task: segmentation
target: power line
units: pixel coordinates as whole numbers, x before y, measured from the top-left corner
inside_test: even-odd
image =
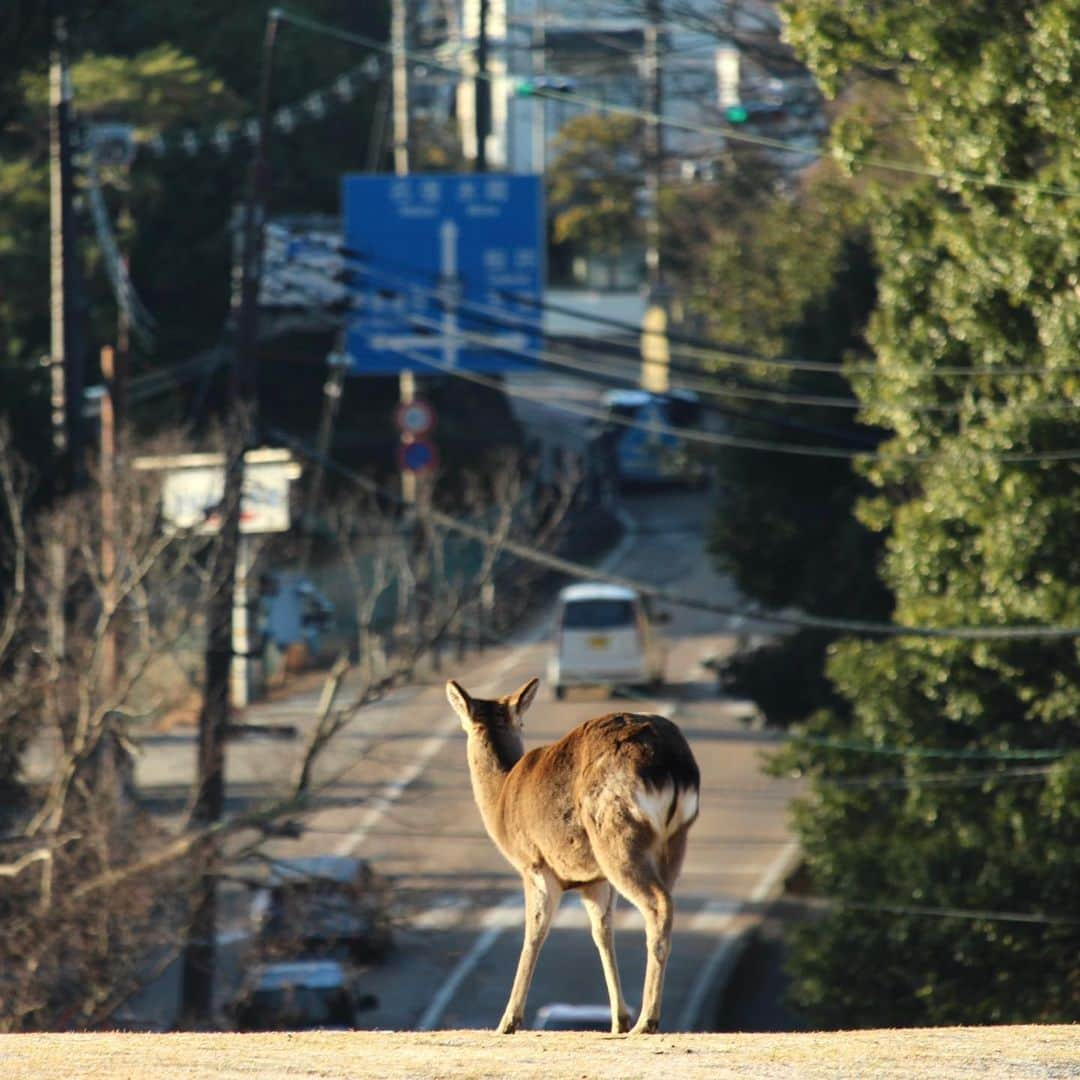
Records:
[[[656,123],[697,134],[704,134],[782,152],[816,158],[828,156],[826,151],[788,144],[780,140],[721,127],[666,117],[638,108],[617,105],[574,94],[575,103],[595,111],[625,116],[647,123]],[[890,160],[869,155],[845,153],[842,158],[872,167],[946,182],[1071,198],[1080,197],[1080,190],[1005,178],[995,178],[959,170],[937,170],[925,165]],[[396,52],[393,46],[321,21],[280,9],[273,9],[279,19],[303,29],[384,53]],[[409,62],[433,67],[459,75],[466,74],[461,67],[439,59],[433,53],[404,49],[404,53]],[[566,95],[536,87],[533,96],[557,102],[566,102]]]
[[[1007,761],[1055,760],[1063,757],[1066,751],[1047,749],[1013,751],[954,748],[928,748],[882,745],[830,737],[796,733],[788,735],[790,741],[822,748],[885,756],[970,761],[984,760]]]
[[[295,101],[275,109],[268,123],[277,131],[287,135],[307,123],[319,122],[325,119],[337,102],[348,103],[357,96],[360,81],[375,82],[383,79],[385,74],[376,58],[372,58],[336,76],[332,82]],[[259,120],[253,116],[242,120],[220,122],[213,127],[200,130],[191,127],[157,131],[140,144],[159,158],[171,149],[180,149],[191,157],[211,148],[223,155],[244,144],[255,144],[259,135]]]
[[[797,456],[857,460],[916,461],[941,460],[942,452],[882,455],[874,452],[835,447],[780,442],[677,427],[657,422],[643,422],[586,405],[551,399],[523,387],[511,388],[492,378],[458,368],[410,349],[386,345],[387,350],[445,374],[517,397],[542,403],[561,411],[634,429],[700,444]],[[1069,462],[1080,460],[1080,447],[1053,451],[972,451],[977,458],[1012,463],[1036,463]],[[478,342],[500,353],[536,360],[536,351],[492,342],[483,336],[460,331],[449,335],[465,342]]]
[[[645,422],[585,405],[551,400],[528,389],[507,387],[491,378],[464,370],[408,349],[398,348],[388,344],[385,348],[417,363],[455,377],[523,399],[538,401],[565,412],[630,428],[681,439],[688,442],[791,455],[849,460],[885,457],[871,449],[863,450],[807,444],[786,443],[671,426],[657,422]],[[452,332],[433,321],[414,316],[412,321],[421,330],[438,330],[460,342],[477,344],[513,356],[572,369],[582,374],[581,365],[558,355],[492,341],[484,336],[463,330]],[[977,451],[977,457],[1012,463],[1047,463],[1080,459],[1080,448],[1056,451]],[[849,433],[830,432],[787,418],[749,414],[730,408],[711,406],[712,410],[752,421],[833,436],[852,437]],[[890,454],[888,461],[928,461],[942,458],[942,451],[913,454]]]
[[[555,312],[583,322],[610,327],[632,337],[663,336],[669,343],[681,346],[677,351],[688,357],[694,356],[744,367],[766,367],[835,375],[844,378],[854,374],[882,376],[886,374],[878,364],[850,364],[762,356],[739,346],[715,342],[679,331],[663,331],[644,329],[638,324],[593,312],[585,312],[571,306],[505,289],[496,289],[496,293],[515,303],[542,312]],[[927,370],[925,374],[932,377],[1011,377],[1035,375],[1080,375],[1080,366],[1056,367],[1025,365],[1004,367],[988,366],[941,365]],[[381,258],[375,273],[390,273],[385,267],[391,267],[405,275],[424,276],[436,284],[438,275],[428,270]],[[371,266],[373,262],[366,254],[342,243],[336,249],[347,258]]]
[[[668,365],[669,370],[676,373],[672,386],[713,396],[768,402],[776,404],[856,410],[868,408],[901,409],[907,412],[949,415],[957,415],[968,411],[964,406],[918,402],[890,403],[831,395],[805,394],[770,388],[758,382],[718,382],[720,378],[732,378],[726,373],[704,373],[701,368],[674,363]],[[455,303],[479,321],[504,327],[517,326],[539,335],[544,333],[541,323],[505,309],[461,297]],[[355,267],[355,272],[398,282],[402,288],[422,293],[437,303],[445,304],[444,294],[437,286],[417,288],[415,281],[401,274],[368,265]],[[588,368],[625,380],[636,379],[626,364],[619,365],[618,361],[608,365],[580,358],[572,360],[548,352],[546,362],[560,366]],[[1080,402],[1018,402],[1011,406],[1027,414],[1073,413],[1080,407]],[[627,348],[626,343],[612,337],[589,336],[589,342]],[[584,321],[595,321],[599,317],[584,312],[579,316]],[[1000,406],[1001,402],[985,401],[975,405]],[[849,369],[836,368],[834,373],[838,376]],[[773,418],[756,418],[772,422]]]
[[[792,358],[768,358],[736,346],[715,343],[676,331],[643,330],[640,326],[608,316],[582,312],[578,309],[547,300],[539,301],[532,297],[506,290],[498,290],[501,295],[529,307],[560,313],[572,317],[622,330],[627,333],[644,336],[655,335],[664,336],[670,341],[686,347],[681,350],[687,356],[696,355],[736,365],[765,367],[831,374],[845,377],[851,374],[883,375],[881,367],[875,364],[862,365],[809,361]],[[1080,374],[1080,367],[1006,366],[936,366],[925,373],[933,377],[1015,376],[1061,374]]]
[[[1026,913],[938,906],[898,904],[812,896],[790,898],[809,907],[841,909],[906,916],[925,917],[985,922],[1001,922],[1056,926],[1080,926],[1080,919],[1063,915],[1036,913]]]
[[[1080,626],[1050,625],[942,627],[927,627],[817,616],[793,612],[767,611],[721,604],[610,573],[508,539],[499,541],[504,550],[522,559],[582,580],[598,580],[630,588],[661,603],[706,612],[757,624],[832,631],[870,636],[993,641],[1074,639],[1080,636]],[[400,496],[325,455],[319,454],[309,445],[280,429],[272,429],[270,434],[312,461],[316,461],[366,490],[399,505],[404,505]],[[480,542],[492,543],[498,539],[484,529],[432,508],[432,520],[443,527]]]
[[[855,444],[865,446],[871,453],[877,443],[855,431],[838,431],[782,416],[749,412],[711,402],[698,402],[703,411],[723,416],[733,417],[759,424],[825,436],[830,438],[851,439]],[[571,359],[546,350],[532,350],[513,348],[514,355],[526,355],[545,367],[571,371],[580,377],[609,386],[615,383],[637,387],[637,378],[624,369],[616,374],[611,369],[578,359]],[[698,441],[698,436],[706,434],[686,427],[671,428],[661,427],[629,417],[623,417],[624,426],[650,431],[687,433],[688,441]],[[414,317],[413,323],[423,330],[439,331],[443,328],[434,320]],[[597,414],[595,410],[591,415],[601,417],[607,422],[616,419],[606,411]],[[722,397],[722,392],[714,387],[708,394]],[[468,340],[468,331],[463,331],[457,336],[462,340]],[[495,345],[496,350],[502,351],[511,347]],[[504,386],[504,390],[512,395],[516,392]],[[549,401],[545,396],[537,400]]]
[[[840,459],[862,459],[885,456],[875,453],[868,437],[866,450],[808,444],[785,443],[643,422],[631,417],[608,413],[586,405],[556,402],[523,388],[509,388],[491,379],[407,350],[387,345],[387,349],[428,367],[521,398],[539,401],[566,412],[651,433],[666,435],[691,442],[792,455]],[[434,320],[413,316],[413,325],[424,331],[440,331],[460,342],[478,344],[512,356],[527,358],[531,361],[572,370],[579,375],[589,376],[589,363],[544,350],[537,350],[495,342],[481,335],[463,330],[453,333]],[[781,416],[747,413],[733,408],[705,404],[704,409],[754,422],[841,438],[858,438],[858,432],[837,432]],[[977,451],[978,457],[1013,463],[1045,463],[1080,459],[1080,449],[1056,451]],[[927,461],[940,458],[943,454],[938,451],[915,454],[890,454],[888,460]],[[522,325],[523,321],[510,314],[497,318],[488,316],[486,320],[501,326]],[[441,301],[440,291],[409,285],[411,290]],[[397,278],[385,272],[361,269],[361,273]],[[605,372],[594,364],[592,374],[613,375],[611,368]],[[483,307],[470,301],[462,301],[460,306],[467,309]],[[711,386],[707,393],[723,397],[723,389]],[[535,332],[536,325],[527,321],[523,324]],[[625,371],[615,377],[628,380]]]
[[[1002,782],[1044,780],[1050,773],[1050,766],[988,771],[976,773],[942,773],[918,776],[835,777],[825,774],[813,778],[815,782],[835,788],[854,788],[870,790],[907,790],[924,786],[940,788],[969,787],[985,788],[990,791],[988,785]],[[1062,757],[1064,753],[1056,753],[1057,760]]]

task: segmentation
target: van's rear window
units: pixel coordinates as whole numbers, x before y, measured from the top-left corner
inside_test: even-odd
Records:
[[[635,623],[635,606],[630,600],[606,599],[572,601],[564,606],[563,627],[567,629],[584,629],[591,630],[610,629],[631,626]]]

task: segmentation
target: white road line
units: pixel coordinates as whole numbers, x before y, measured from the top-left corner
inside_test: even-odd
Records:
[[[438,733],[430,737],[422,746],[415,760],[374,798],[358,824],[338,846],[336,855],[350,856],[364,841],[382,817],[401,797],[412,783],[416,780],[458,727],[457,721],[445,723]]]
[[[680,1014],[676,1030],[685,1031],[695,1031],[700,1021],[700,1014],[721,970],[734,956],[733,951],[738,940],[737,936],[729,934],[720,941],[699,972]],[[799,851],[799,844],[792,839],[774,859],[751,894],[747,904],[728,914],[718,932],[733,922],[739,911],[749,904],[759,903],[769,897],[779,884]]]
[[[738,912],[742,905],[740,901],[728,898],[717,900],[711,900],[704,904],[694,915],[685,929],[689,932],[697,934],[708,933],[719,933],[729,925],[734,914]]]
[[[417,1024],[417,1030],[433,1030],[461,984],[496,942],[509,923],[503,922],[507,909],[520,909],[523,898],[515,897],[490,910],[486,921],[491,923],[477,939],[432,1000]],[[419,774],[425,766],[409,768],[381,794],[360,825],[341,846],[339,853],[350,854],[367,835],[378,820]],[[547,618],[540,618],[524,635],[512,653],[502,661],[482,687],[483,692],[492,692],[502,675],[518,661],[521,647],[536,643],[547,630]],[[625,532],[618,545],[600,564],[602,572],[608,572],[622,560],[636,538],[636,524],[624,510],[617,511]],[[422,755],[430,744],[439,743],[424,761],[424,766],[457,728],[456,722],[427,742],[422,750]],[[514,923],[518,918],[515,910]]]
[[[353,854],[364,841],[383,816],[402,796],[409,787],[423,772],[431,761],[459,729],[459,721],[453,716],[441,726],[438,731],[424,742],[414,760],[372,800],[357,826],[343,839],[336,850],[336,854],[346,856]],[[497,664],[493,672],[481,686],[481,692],[491,692],[503,674],[520,660],[519,647]],[[530,639],[539,636],[542,626],[534,629],[520,645],[531,644]]]
[[[437,1027],[446,1009],[464,981],[468,977],[506,929],[521,922],[523,907],[523,897],[513,895],[496,907],[489,909],[485,918],[486,928],[476,940],[470,950],[457,964],[417,1022],[416,1029],[420,1031],[431,1031]]]
[[[442,898],[430,907],[410,918],[409,923],[411,929],[423,931],[446,930],[460,922],[471,903],[467,897],[458,895],[449,895]]]

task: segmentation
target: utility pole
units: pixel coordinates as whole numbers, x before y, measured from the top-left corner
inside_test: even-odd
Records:
[[[310,562],[315,515],[321,498],[325,470],[324,463],[330,452],[334,425],[339,408],[348,369],[348,357],[345,350],[344,333],[339,335],[336,349],[327,357],[328,374],[323,389],[323,402],[315,444],[315,457],[308,489],[305,500],[304,527],[299,561],[301,574],[306,574]]]
[[[410,167],[410,123],[407,50],[408,44],[406,0],[392,0],[391,15],[391,31],[393,62],[393,153],[395,174],[401,176],[407,175]]]
[[[102,642],[102,685],[110,696],[116,688],[119,669],[118,629],[115,615],[118,597],[116,541],[118,528],[117,509],[117,481],[119,450],[124,419],[124,405],[126,386],[126,355],[121,351],[105,345],[100,352],[101,371],[106,391],[100,406],[100,486],[101,536],[100,559],[102,582],[102,605],[109,614]]]
[[[410,169],[408,78],[407,55],[408,40],[407,33],[406,0],[392,0],[391,29],[394,64],[393,69],[394,170],[397,176],[407,176]],[[399,399],[402,404],[411,404],[416,398],[416,380],[413,371],[401,371],[399,375]],[[416,502],[416,476],[408,470],[402,470],[401,479],[402,502],[410,506]]]
[[[662,281],[660,245],[659,196],[662,176],[663,154],[663,135],[660,120],[663,105],[662,76],[659,53],[662,16],[661,0],[647,0],[647,22],[644,29],[643,75],[645,87],[645,111],[647,115],[644,132],[645,170],[647,197],[646,241],[646,271],[650,297],[658,292]]]
[[[487,171],[487,142],[491,127],[491,88],[488,76],[488,32],[489,0],[479,0],[479,22],[476,54],[475,103],[476,156],[475,161],[475,172],[482,173]]]
[[[225,792],[225,742],[230,713],[230,677],[233,664],[233,621],[240,539],[240,517],[245,451],[254,434],[257,399],[257,325],[268,173],[266,154],[268,140],[274,45],[281,12],[270,9],[263,44],[256,151],[249,171],[243,230],[240,301],[236,324],[235,352],[229,394],[221,532],[211,570],[211,592],[208,606],[204,698],[199,720],[197,789],[189,825],[196,830],[212,828],[223,816]],[[197,878],[189,934],[183,957],[181,1007],[184,1022],[202,1027],[212,1022],[216,953],[218,843],[212,836],[195,850]]]
[[[50,46],[49,83],[50,239],[50,354],[46,361],[50,372],[50,407],[54,487],[54,496],[64,495],[76,485],[80,475],[82,382],[80,350],[74,329],[75,259],[74,235],[71,88],[67,64],[68,24],[62,1],[54,0],[49,4]],[[46,615],[48,626],[52,704],[60,721],[66,714],[62,676],[66,645],[65,605],[67,556],[62,535],[53,535],[46,546],[50,580]]]
[[[532,99],[532,150],[531,154],[533,169],[539,176],[546,172],[546,150],[547,144],[546,121],[546,100],[544,95],[535,95]],[[531,48],[532,54],[530,67],[534,78],[544,74],[546,67],[546,9],[544,0],[538,0],[531,32]]]
[[[643,46],[643,78],[645,86],[645,113],[644,146],[647,214],[645,223],[647,304],[643,321],[641,346],[642,362],[641,383],[644,389],[659,393],[668,390],[669,354],[667,334],[669,314],[669,306],[661,261],[660,193],[662,185],[664,156],[662,118],[663,102],[660,50],[663,17],[662,0],[647,0]]]
[[[81,471],[83,363],[76,327],[76,252],[73,202],[74,188],[74,170],[72,152],[71,88],[67,57],[68,25],[62,0],[52,0],[50,7],[51,40],[49,82],[50,233],[51,327],[50,355],[52,439],[60,492],[78,484]]]
[[[72,305],[70,267],[72,231],[72,202],[73,174],[71,152],[70,82],[67,67],[67,21],[58,0],[53,0],[51,7],[51,45],[49,77],[50,241],[50,308],[51,338],[49,364],[50,368],[52,446],[61,486],[70,478],[71,434],[69,428],[67,368],[70,362]]]

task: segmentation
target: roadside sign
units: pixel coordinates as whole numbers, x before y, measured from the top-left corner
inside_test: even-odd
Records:
[[[398,429],[403,435],[418,437],[426,434],[434,428],[435,418],[434,411],[428,403],[417,398],[409,402],[402,402],[395,411],[395,422]]]
[[[401,471],[421,475],[431,472],[438,464],[438,453],[433,443],[421,438],[401,442],[398,451],[398,463]]]
[[[202,534],[214,534],[221,528],[220,506],[224,492],[224,456],[215,452],[161,457],[143,457],[136,460],[135,467],[141,470],[161,470],[165,472],[162,493],[162,513],[166,521],[177,529],[193,529]],[[268,449],[249,450],[245,455],[244,480],[240,513],[241,533],[254,534],[288,531],[290,527],[289,484],[301,475],[301,468],[288,450]]]
[[[530,367],[532,360],[503,350],[537,349],[540,345],[540,306],[543,284],[543,218],[539,177],[501,174],[418,174],[411,176],[348,175],[343,182],[345,237],[354,292],[353,319],[346,338],[353,374],[398,374],[404,371],[430,375],[456,369],[493,373]]]

